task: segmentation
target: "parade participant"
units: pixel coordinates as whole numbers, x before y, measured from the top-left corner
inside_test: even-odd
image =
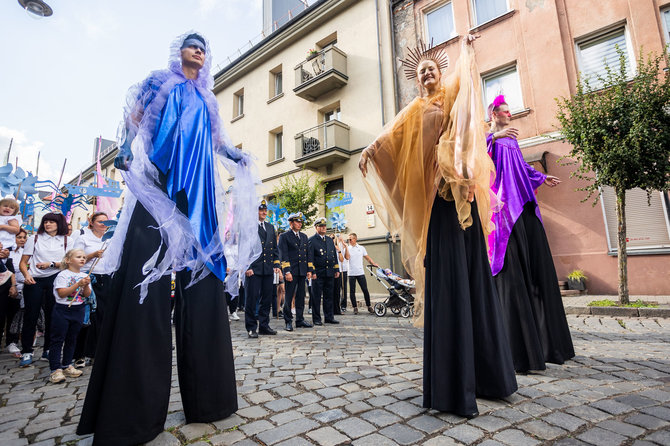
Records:
[[[309,238],[308,253],[308,258],[312,261],[314,269],[312,276],[312,306],[313,310],[312,317],[314,325],[323,325],[320,314],[321,300],[323,299],[324,322],[331,324],[339,324],[339,321],[335,320],[334,315],[334,303],[333,305],[334,280],[339,279],[340,275],[336,249],[332,239],[326,235],[327,227],[327,220],[323,217],[316,220],[315,225],[317,233]]]
[[[239,230],[253,226],[257,218],[255,180],[249,156],[233,146],[225,134],[212,88],[210,46],[201,34],[190,32],[177,38],[171,46],[168,70],[153,71],[147,79],[130,89],[115,165],[121,171],[128,189],[118,225],[103,257],[101,273],[115,270],[110,294],[116,297],[106,306],[103,326],[81,417],[77,431],[80,435],[94,433],[94,445],[140,444],[149,441],[163,431],[170,397],[172,362],[171,305],[171,272],[176,271],[174,317],[179,385],[186,423],[210,422],[227,417],[237,410],[236,382],[230,331],[222,281],[226,278],[227,261],[233,264],[226,285],[230,294],[237,295],[238,277],[260,253],[260,243],[255,232]],[[235,180],[228,194],[223,187],[218,166],[223,166]],[[223,247],[235,243],[237,259],[226,259]]]
[[[348,245],[342,234],[338,234],[334,239],[338,257],[340,275],[339,284],[340,288],[336,288],[335,296],[337,297],[335,304],[340,312],[335,314],[343,314],[346,310],[346,304],[348,297],[347,289],[348,283],[349,260],[350,256],[348,249]]]
[[[357,234],[351,233],[349,236],[349,245],[347,249],[349,256],[348,261],[349,270],[348,277],[349,283],[350,299],[354,310],[354,314],[358,314],[357,302],[355,293],[356,289],[356,283],[358,283],[363,293],[365,302],[369,313],[373,313],[370,296],[367,285],[363,263],[363,259],[373,266],[379,267],[368,254],[365,248],[357,243]]]
[[[561,364],[575,355],[570,333],[566,318],[555,269],[534,191],[543,184],[553,187],[560,183],[559,178],[539,172],[525,162],[517,141],[518,130],[510,126],[511,114],[503,96],[497,96],[489,107],[489,116],[491,120],[491,131],[487,137],[488,151],[496,167],[496,179],[492,188],[503,205],[501,210],[493,215],[494,230],[489,237],[491,266],[498,292],[516,371],[542,370],[546,368],[545,362]]]
[[[51,372],[49,381],[54,384],[65,381],[66,377],[75,378],[82,375],[82,371],[74,368],[72,362],[77,336],[83,324],[85,314],[83,302],[91,294],[90,277],[81,270],[86,262],[86,255],[82,249],[72,249],[66,253],[60,264],[61,272],[56,276],[53,286],[53,294],[55,298],[55,304],[53,308],[51,320],[51,333],[49,359]]]
[[[17,315],[19,311],[23,312],[21,309],[23,294],[24,281],[25,279],[19,268],[21,258],[23,254],[24,248],[27,241],[27,233],[25,229],[21,228],[15,238],[16,248],[9,253],[13,265],[15,269],[16,295],[13,301],[9,302],[5,318],[11,323]],[[16,357],[21,357],[21,349],[18,347],[20,330],[15,331],[8,328],[6,338],[7,348],[9,353]],[[0,316],[0,321],[3,319]]]
[[[28,238],[20,263],[20,270],[24,277],[24,288],[23,293],[25,310],[21,336],[22,348],[22,357],[19,365],[24,368],[33,362],[33,345],[37,323],[42,308],[44,309],[45,323],[44,341],[42,355],[42,359],[47,360],[50,340],[51,320],[52,309],[55,302],[53,294],[53,282],[59,272],[60,263],[68,248],[67,225],[65,217],[61,214],[47,213],[43,217],[36,234]]]
[[[249,338],[257,338],[258,334],[271,335],[278,333],[269,326],[270,312],[273,296],[272,290],[274,277],[280,270],[276,238],[274,226],[264,221],[267,215],[267,202],[263,199],[258,208],[258,227],[257,231],[262,245],[262,253],[250,266],[246,272],[245,291],[246,302],[245,313],[245,325]]]
[[[76,368],[80,368],[90,364],[90,359],[95,357],[95,350],[101,327],[105,303],[111,298],[108,294],[111,282],[111,275],[94,273],[91,286],[95,297],[95,309],[89,316],[90,324],[82,327],[78,337],[74,355]],[[104,251],[104,243],[102,238],[107,229],[105,223],[109,218],[105,212],[94,212],[89,216],[87,227],[82,229],[74,243],[75,249],[81,249],[85,252],[87,261],[83,268],[86,273],[90,272],[97,258],[102,258]]]
[[[475,397],[501,398],[516,392],[517,386],[510,350],[506,337],[500,307],[488,262],[484,233],[490,224],[490,181],[494,168],[486,150],[480,96],[479,75],[474,62],[474,52],[470,44],[476,37],[469,35],[465,39],[453,74],[444,80],[440,71],[448,66],[447,56],[442,51],[420,45],[403,61],[407,78],[417,78],[421,94],[396,116],[378,139],[362,152],[359,165],[365,177],[365,183],[382,222],[389,222],[389,232],[402,235],[401,253],[403,264],[417,282],[415,306],[419,323],[424,325],[423,406],[472,418],[479,415]]]
[[[304,217],[301,212],[291,214],[288,218],[290,229],[279,236],[278,247],[282,271],[285,279],[285,298],[282,312],[285,322],[285,331],[293,331],[291,305],[293,298],[295,303],[295,311],[296,327],[309,328],[313,325],[304,320],[305,288],[305,279],[311,279],[312,275],[313,265],[308,259],[308,247],[309,241],[306,235],[300,231],[302,227]]]

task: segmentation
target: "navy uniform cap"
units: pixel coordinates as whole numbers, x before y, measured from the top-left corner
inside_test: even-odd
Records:
[[[288,220],[289,221],[298,221],[303,222],[304,218],[302,212],[296,212],[298,213],[293,213],[289,215]]]
[[[259,205],[258,209],[260,210],[267,209],[267,205],[266,200],[262,200]]]
[[[326,218],[322,217],[321,217],[317,219],[314,224],[315,228],[317,226],[325,226],[327,225],[327,221]]]

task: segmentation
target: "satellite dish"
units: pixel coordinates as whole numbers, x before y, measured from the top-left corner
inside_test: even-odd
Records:
[[[27,12],[31,17],[35,18],[39,18],[48,17],[52,15],[53,11],[51,7],[42,0],[18,0],[18,2]]]

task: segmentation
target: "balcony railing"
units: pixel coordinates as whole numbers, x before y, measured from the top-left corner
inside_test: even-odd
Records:
[[[296,154],[295,161],[296,165],[317,168],[327,165],[345,161],[350,158],[349,143],[349,126],[337,120],[331,120],[295,135],[296,149]]]
[[[295,87],[293,91],[300,97],[310,101],[313,101],[320,96],[335,89],[341,88],[346,85],[348,81],[347,70],[347,57],[345,53],[335,46],[331,45],[317,53],[315,57],[301,62],[294,68],[295,76]]]

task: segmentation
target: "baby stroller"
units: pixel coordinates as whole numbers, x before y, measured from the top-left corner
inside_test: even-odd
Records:
[[[374,313],[379,317],[383,317],[389,308],[393,314],[399,314],[406,319],[414,314],[414,298],[410,292],[415,286],[415,282],[412,280],[405,279],[394,273],[389,269],[376,268],[371,265],[366,265],[367,268],[371,275],[385,287],[389,292],[389,297],[383,302],[379,302],[374,305]]]

